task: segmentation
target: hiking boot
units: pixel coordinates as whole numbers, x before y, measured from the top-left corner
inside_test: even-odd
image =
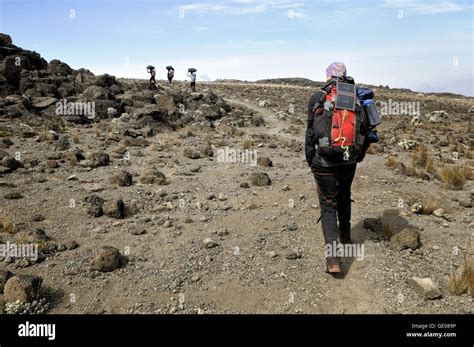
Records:
[[[348,235],[341,235],[339,239],[339,243],[344,245],[345,244],[352,244],[352,240],[350,234]]]
[[[351,233],[351,229],[350,225],[346,225],[348,226],[339,226],[340,230],[340,232],[339,243],[344,244],[352,244]]]
[[[339,259],[334,257],[328,257],[326,260],[326,271],[331,274],[337,274],[341,273],[341,264]]]

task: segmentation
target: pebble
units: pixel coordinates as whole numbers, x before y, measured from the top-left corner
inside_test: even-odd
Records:
[[[218,246],[219,244],[211,238],[207,238],[203,240],[202,243],[204,247],[209,249]]]
[[[290,231],[296,231],[298,229],[298,225],[294,222],[291,222],[287,224],[287,229]]]

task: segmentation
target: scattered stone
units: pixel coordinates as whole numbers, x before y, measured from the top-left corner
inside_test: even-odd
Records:
[[[440,208],[437,209],[432,212],[432,213],[434,216],[439,217],[443,217],[444,213],[444,209]]]
[[[124,210],[125,212],[125,206],[122,200],[118,199],[119,200],[116,200],[104,203],[102,207],[104,215],[108,216],[112,218],[121,219],[123,219],[125,215]]]
[[[278,256],[277,252],[273,251],[268,251],[267,253],[266,251],[266,256],[270,258],[276,258]]]
[[[241,188],[246,189],[250,188],[250,186],[248,182],[242,182],[240,185]]]
[[[12,170],[16,170],[17,169],[21,166],[21,162],[20,162],[13,157],[6,155],[8,156],[4,156],[2,160],[2,165]]]
[[[108,118],[114,118],[118,115],[118,111],[115,108],[109,107],[107,109],[107,114]]]
[[[118,249],[114,247],[108,246],[102,246],[97,252],[92,262],[92,269],[103,272],[110,272],[115,270],[121,265],[121,261],[122,257]]]
[[[70,150],[67,155],[67,158],[69,162],[71,165],[75,165],[79,162],[85,159],[83,152],[83,151],[78,148],[77,148]]]
[[[217,231],[217,235],[223,237],[221,236],[226,236],[230,233],[229,232],[226,227],[224,227],[222,228]]]
[[[108,154],[104,152],[96,152],[89,155],[86,157],[94,162],[94,166],[106,166],[109,164],[110,158]]]
[[[296,231],[298,229],[298,225],[294,222],[293,221],[287,224],[287,229],[290,231]]]
[[[293,260],[300,259],[302,256],[301,251],[298,249],[296,248],[291,251],[287,253],[286,252],[285,258],[289,260]]]
[[[167,184],[167,180],[165,175],[160,171],[155,168],[151,168],[151,169],[145,171],[141,174],[139,179],[142,184],[153,184],[155,183],[159,185],[163,185]]]
[[[401,250],[409,248],[413,250],[419,248],[420,244],[420,235],[418,231],[412,228],[406,228],[391,237],[390,242],[390,248],[397,250]]]
[[[58,100],[56,98],[50,97],[36,97],[32,98],[32,106],[37,109],[44,109],[52,105],[56,104]]]
[[[85,198],[86,206],[86,212],[90,215],[94,217],[101,217],[103,214],[103,205],[106,201],[97,195],[91,195]]]
[[[4,287],[4,300],[8,303],[12,303],[18,301],[24,303],[33,301],[39,297],[41,285],[43,281],[41,277],[30,275],[16,275],[10,278],[9,278]]]
[[[383,231],[383,225],[382,221],[378,218],[365,218],[363,221],[363,227],[368,230],[369,230],[378,234],[381,234]]]
[[[58,168],[59,166],[59,162],[56,160],[48,160],[47,162],[47,166],[50,168]]]
[[[219,244],[212,239],[210,238],[205,238],[202,243],[204,247],[209,249],[218,246]]]
[[[19,192],[9,192],[4,195],[4,198],[7,199],[12,200],[19,199],[23,198],[23,195]]]
[[[68,240],[70,241],[66,241],[65,244],[64,244],[67,250],[71,250],[75,249],[79,247],[78,243],[74,240]]]
[[[258,157],[257,160],[257,164],[260,166],[267,167],[271,167],[273,166],[273,162],[267,157]]]
[[[189,148],[185,148],[183,151],[183,156],[187,158],[194,159],[199,159],[201,157],[200,153]]]
[[[267,174],[263,172],[255,172],[250,175],[249,180],[252,185],[260,187],[265,186],[271,185],[271,181],[268,175],[269,174]]]
[[[0,269],[0,294],[3,294],[4,290],[4,287],[9,278],[13,276],[13,274],[9,271],[8,270],[3,268],[4,269]]]
[[[128,172],[124,170],[121,171],[113,175],[111,179],[111,183],[116,184],[119,186],[131,186],[133,182],[132,175]]]
[[[416,291],[426,300],[430,300],[440,298],[442,295],[440,290],[438,286],[429,278],[423,278],[413,277],[409,279],[409,283],[415,291]]]
[[[145,229],[137,228],[133,228],[135,229],[131,229],[130,233],[133,235],[142,235],[146,233],[146,230]]]

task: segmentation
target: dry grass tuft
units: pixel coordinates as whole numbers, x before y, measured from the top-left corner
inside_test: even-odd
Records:
[[[461,267],[457,272],[453,272],[448,278],[447,283],[449,292],[454,295],[461,295],[466,292],[472,297],[474,297],[474,258],[471,254],[470,244],[469,244],[467,251],[463,255],[463,263]]]
[[[387,159],[387,160],[385,165],[390,168],[392,168],[396,167],[399,162],[394,156],[389,156]]]
[[[242,143],[242,149],[249,149],[251,148],[253,144],[251,140],[249,139],[245,139]]]
[[[12,223],[11,222],[9,217],[5,211],[3,212],[2,221],[2,229],[4,233],[13,234],[16,232],[15,225]]]
[[[464,167],[459,165],[455,166],[451,166],[443,165],[440,171],[440,176],[442,181],[446,184],[448,188],[457,190],[462,188],[466,181],[466,175],[469,174],[468,169],[464,169]]]

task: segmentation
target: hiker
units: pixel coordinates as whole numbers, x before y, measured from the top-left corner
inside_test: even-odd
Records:
[[[174,68],[172,66],[168,66],[166,67],[168,71],[167,76],[169,83],[170,84],[172,84],[172,81],[174,77]]]
[[[332,63],[326,70],[327,83],[310,98],[308,106],[308,116],[305,146],[305,155],[316,182],[321,212],[320,218],[325,242],[326,264],[326,271],[332,274],[341,273],[341,261],[336,247],[352,243],[351,234],[351,186],[355,174],[357,163],[362,161],[371,142],[378,141],[376,132],[370,124],[367,114],[357,96],[357,89],[353,78],[346,75],[346,67],[341,63]],[[366,93],[358,93],[370,97],[374,97],[365,89]]]
[[[151,74],[150,80],[149,80],[151,85],[152,83],[156,85],[156,79],[155,81],[156,72],[156,68],[150,65],[147,68],[147,72]]]
[[[191,84],[190,84],[192,92],[195,92],[196,90],[196,77],[197,79],[196,72],[197,70],[193,68],[189,68],[191,69],[188,69],[188,74],[186,74],[190,77],[191,81]]]

